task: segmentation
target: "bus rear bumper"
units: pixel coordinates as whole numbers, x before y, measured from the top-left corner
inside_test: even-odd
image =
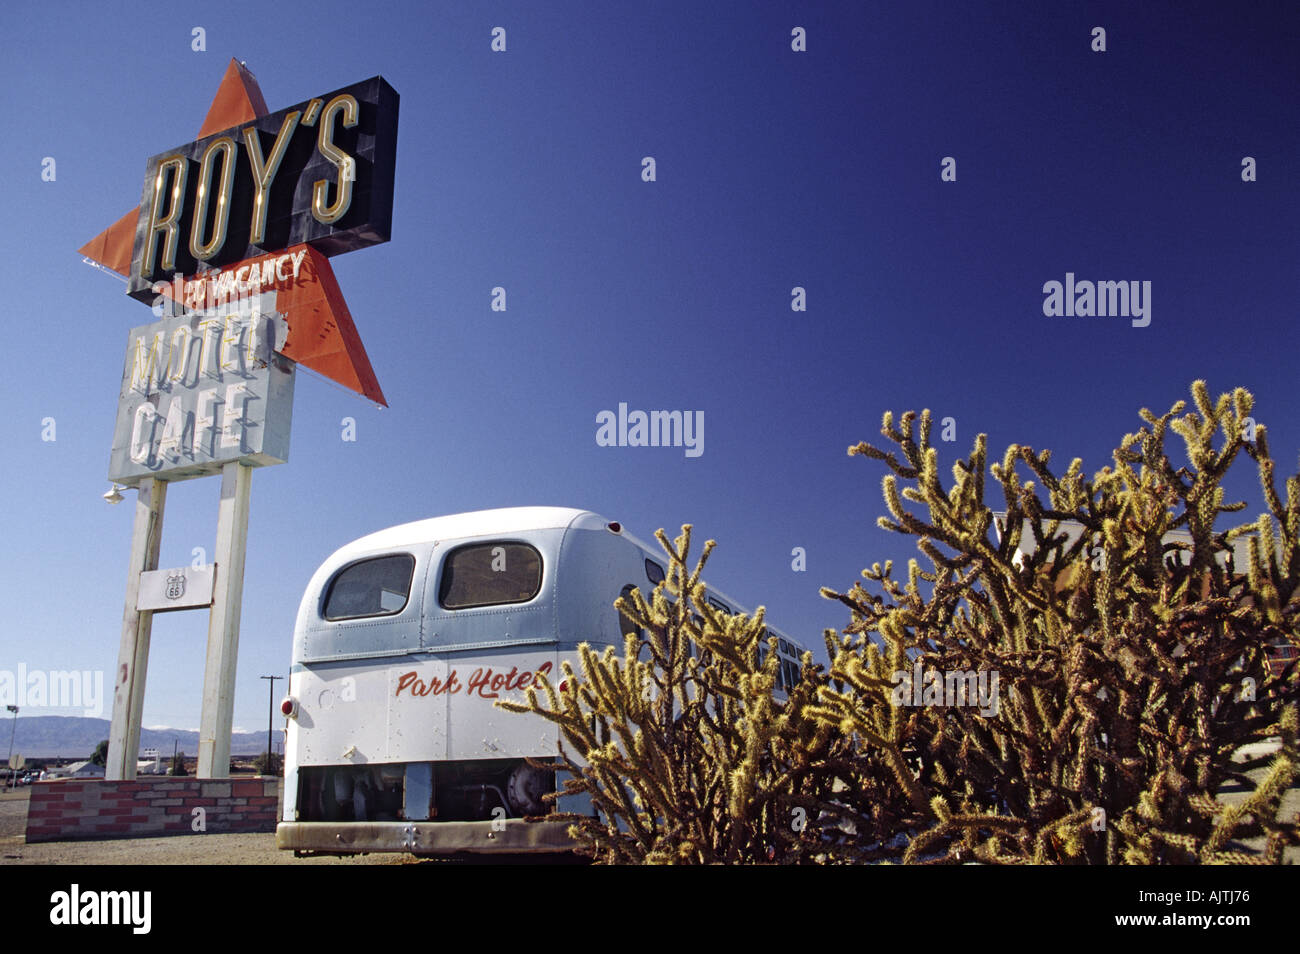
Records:
[[[276,846],[280,849],[310,852],[345,854],[371,852],[407,852],[418,855],[444,855],[464,852],[514,854],[571,852],[577,846],[567,833],[569,822],[547,821],[531,823],[515,818],[502,821],[454,822],[280,822],[276,830]]]

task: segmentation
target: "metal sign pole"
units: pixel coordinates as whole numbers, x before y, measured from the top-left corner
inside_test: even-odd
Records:
[[[153,611],[137,610],[140,573],[157,569],[160,547],[167,483],[153,478],[144,478],[139,482],[118,663],[115,675],[114,700],[105,776],[109,780],[130,780],[136,778],[136,754],[139,744]]]
[[[206,587],[208,578],[187,568],[141,581],[140,573],[157,571],[165,482],[223,473],[199,737],[198,777],[227,778],[252,466],[282,464],[288,457],[295,361],[387,406],[326,256],[386,242],[390,236],[399,96],[379,75],[270,114],[255,79],[233,59],[196,141],[148,159],[143,205],[85,245],[81,253],[127,278],[130,297],[154,304],[160,285],[170,288],[174,314],[132,330],[123,371],[108,479],[140,487],[110,733],[108,779],[134,779],[153,612],[206,606],[206,592],[185,594],[188,582]],[[175,232],[179,222],[206,215],[210,183],[185,172],[224,156],[226,173],[234,172],[230,134],[237,127],[248,142],[273,143],[269,164],[279,170],[274,196],[314,195],[310,204],[294,202],[289,222],[274,227],[290,244],[267,250],[267,209],[281,202],[270,194],[270,176],[226,175],[219,189],[218,204],[257,210],[250,219],[223,221],[199,256],[196,233],[178,258]],[[336,118],[345,130],[361,122],[364,162],[339,148],[351,141],[336,128]],[[338,166],[333,195],[320,177],[321,160]],[[159,232],[171,236],[159,255]]]
[[[230,752],[236,668],[252,469],[233,460],[223,465],[215,557],[216,575],[209,625],[200,729],[197,776],[201,778],[227,778],[230,773]]]

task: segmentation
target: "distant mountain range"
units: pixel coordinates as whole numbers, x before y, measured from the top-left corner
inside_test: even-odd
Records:
[[[89,758],[100,741],[109,738],[110,723],[108,719],[55,716],[18,717],[14,726],[13,719],[3,719],[0,711],[0,763],[6,764],[10,731],[14,735],[13,752],[28,758]],[[155,747],[163,758],[171,758],[174,743],[189,756],[196,756],[198,749],[198,732],[193,730],[151,729],[141,729],[140,751]],[[266,749],[267,736],[264,732],[232,733],[231,754],[255,756]],[[277,730],[272,737],[274,743],[283,745],[283,734]]]

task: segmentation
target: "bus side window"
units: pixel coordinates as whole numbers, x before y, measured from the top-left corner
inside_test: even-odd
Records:
[[[631,634],[641,639],[647,638],[645,632],[626,614],[620,610],[619,614],[620,628],[620,634],[624,636]],[[622,588],[620,595],[626,602],[631,603],[631,594],[636,587],[629,583]]]

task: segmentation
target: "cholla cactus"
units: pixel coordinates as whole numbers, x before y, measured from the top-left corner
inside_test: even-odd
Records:
[[[1300,843],[1296,818],[1278,818],[1281,796],[1297,776],[1297,663],[1274,672],[1267,654],[1276,646],[1300,647],[1300,477],[1287,479],[1285,504],[1277,493],[1263,425],[1249,438],[1252,397],[1241,388],[1212,404],[1204,382],[1191,386],[1197,411],[1183,415],[1182,401],[1160,418],[1143,409],[1144,428],[1125,437],[1108,466],[1087,481],[1078,458],[1059,476],[1049,468],[1049,454],[1014,445],[989,469],[1002,488],[1005,530],[996,539],[993,512],[985,502],[986,446],[981,434],[969,458],[954,465],[951,488],[941,482],[929,413],[884,418],[882,431],[902,456],[861,443],[848,452],[885,461],[893,473],[884,479],[885,529],[915,536],[932,569],[911,560],[906,584],[878,564],[862,574],[878,593],[858,583],[847,593],[822,592],[848,605],[854,618],[833,652],[832,679],[810,714],[859,740],[862,774],[892,778],[908,807],[898,820],[908,842],[896,852],[903,861],[1116,863],[1279,862],[1285,845]],[[946,698],[900,698],[900,673],[996,673],[999,691],[993,714]],[[1243,452],[1256,462],[1269,512],[1251,524],[1216,530],[1217,518],[1245,507],[1225,503],[1220,481]],[[1256,786],[1245,773],[1261,764],[1232,761],[1244,745],[1276,736],[1283,741],[1264,782]],[[1163,446],[1170,430],[1183,439],[1189,466],[1174,467]],[[1245,800],[1229,809],[1216,795],[1228,780],[1248,786]],[[1232,562],[1233,542],[1249,536],[1249,565]],[[1017,471],[1021,464],[1043,485],[1045,497]],[[1263,847],[1250,852],[1238,839],[1262,836]],[[904,500],[926,506],[925,519],[906,510]]]
[[[804,656],[801,681],[785,697],[776,691],[777,655],[759,653],[766,636],[761,608],[753,618],[720,614],[705,598],[699,575],[713,546],[688,570],[689,526],[673,544],[657,534],[669,557],[670,573],[647,600],[638,591],[616,604],[646,636],[629,635],[622,654],[580,647],[580,674],[564,665],[562,690],[548,683],[508,710],[540,714],[560,726],[567,792],[589,794],[597,815],[567,816],[585,852],[609,862],[836,862],[840,861],[1102,863],[1280,862],[1285,847],[1300,843],[1298,818],[1279,817],[1282,795],[1300,774],[1300,664],[1271,665],[1270,649],[1300,647],[1300,476],[1287,479],[1285,504],[1277,492],[1264,428],[1248,421],[1253,398],[1241,389],[1212,403],[1202,381],[1192,387],[1197,411],[1184,415],[1182,402],[1121,442],[1111,466],[1085,480],[1079,459],[1058,477],[1047,453],[1013,445],[989,470],[1002,488],[1002,533],[985,499],[985,437],[943,486],[927,413],[885,417],[882,431],[902,456],[861,443],[849,451],[887,462],[885,528],[915,536],[932,569],[911,560],[905,584],[878,563],[847,593],[823,592],[849,606],[854,620],[842,635],[828,632],[829,674]],[[1268,511],[1252,524],[1215,529],[1220,517],[1245,506],[1225,503],[1221,481],[1243,452],[1257,463]],[[1281,737],[1277,755],[1235,762],[1247,745]],[[1183,438],[1189,465],[1176,468],[1163,447],[1170,431]],[[1234,805],[1220,792],[1228,781],[1244,787]],[[1043,485],[1045,497],[1018,471],[1022,465]],[[926,519],[906,510],[904,500],[926,506]],[[1237,542],[1249,543],[1245,561],[1233,558]],[[1269,766],[1262,783],[1248,774]]]
[[[672,545],[661,530],[656,535],[668,555],[669,571],[648,600],[637,590],[615,605],[646,636],[628,635],[621,657],[611,646],[599,654],[585,643],[579,647],[580,674],[565,662],[560,685],[527,690],[527,704],[496,703],[509,711],[535,713],[556,723],[562,731],[559,766],[567,771],[566,792],[589,794],[598,817],[552,814],[572,821],[571,833],[587,853],[604,862],[712,863],[825,861],[840,858],[873,823],[864,808],[871,786],[857,785],[848,742],[833,728],[803,715],[826,680],[806,652],[800,682],[785,694],[776,690],[779,659],[774,638],[768,643],[762,608],[752,616],[723,614],[707,602],[699,576],[714,545],[710,540],[694,569],[687,568],[691,526],[686,526]]]

